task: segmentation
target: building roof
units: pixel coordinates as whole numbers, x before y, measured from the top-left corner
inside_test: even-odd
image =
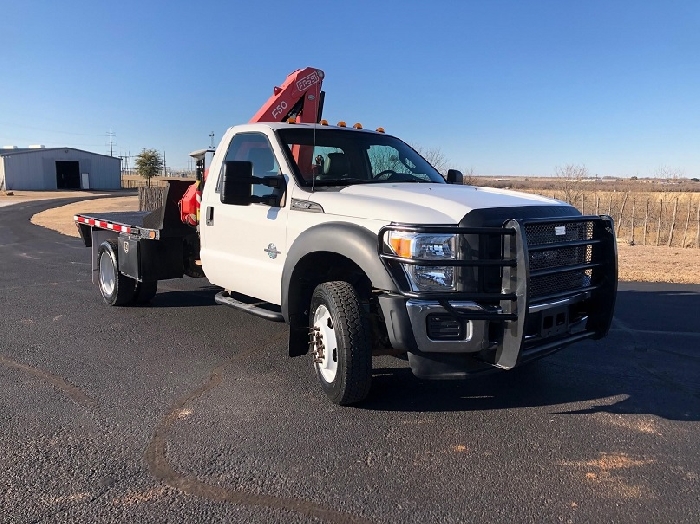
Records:
[[[84,150],[70,147],[55,147],[53,148],[0,148],[0,156],[7,156],[21,154],[41,152],[51,151],[68,150],[76,151],[92,155],[102,156],[109,158],[114,158],[115,160],[119,160],[119,157],[114,157],[109,155],[105,155]]]

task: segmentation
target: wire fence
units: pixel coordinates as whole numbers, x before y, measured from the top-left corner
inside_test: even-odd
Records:
[[[593,193],[581,192],[568,198],[560,192],[553,191],[548,195],[568,202],[578,208],[582,213],[595,215],[604,214],[611,216],[615,222],[616,235],[619,241],[623,241],[633,245],[646,245],[688,248],[700,248],[700,193],[664,193],[600,192]]]

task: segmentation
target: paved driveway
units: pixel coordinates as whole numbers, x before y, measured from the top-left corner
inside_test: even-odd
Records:
[[[622,284],[613,331],[605,341],[582,343],[521,370],[460,382],[428,382],[416,380],[401,360],[376,358],[371,398],[359,407],[342,409],[327,402],[314,379],[309,358],[286,359],[286,328],[213,303],[216,290],[203,280],[182,279],[159,283],[159,295],[148,308],[107,308],[90,282],[90,252],[78,241],[29,224],[29,217],[49,204],[24,202],[0,213],[0,522],[391,522],[697,522],[700,509],[700,286]]]

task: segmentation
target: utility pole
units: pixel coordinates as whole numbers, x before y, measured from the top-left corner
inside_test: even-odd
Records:
[[[214,149],[214,139],[215,135],[213,131],[208,135],[210,138],[210,148]]]
[[[116,145],[112,139],[116,136],[116,132],[115,134],[110,128],[110,131],[106,133],[109,138],[110,154],[110,156],[113,156],[113,146]]]

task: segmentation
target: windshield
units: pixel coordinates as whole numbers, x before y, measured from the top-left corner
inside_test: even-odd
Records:
[[[361,183],[396,182],[435,183],[445,183],[444,178],[424,159],[415,151],[399,139],[388,135],[358,131],[321,128],[300,127],[296,128],[278,130],[281,142],[286,145],[290,158],[294,160],[295,176],[303,187],[343,186]]]

